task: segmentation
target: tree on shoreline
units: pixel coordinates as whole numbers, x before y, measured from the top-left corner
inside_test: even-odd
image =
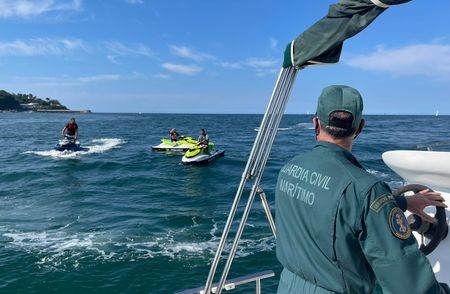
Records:
[[[11,111],[39,110],[46,110],[50,109],[61,110],[67,110],[68,108],[60,103],[58,100],[49,98],[41,99],[31,94],[19,94],[10,93],[4,90],[0,90],[0,110]],[[31,105],[26,107],[25,104]]]
[[[9,93],[3,90],[0,90],[0,110],[18,111],[22,111],[23,110],[19,103],[12,94]]]

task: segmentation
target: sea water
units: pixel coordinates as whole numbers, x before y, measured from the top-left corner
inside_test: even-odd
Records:
[[[65,114],[15,113],[0,113],[0,293],[170,293],[203,285],[250,151],[262,116],[258,115],[136,114],[76,114],[79,127],[79,141],[90,151],[72,153],[51,150],[59,139],[59,133],[70,117]],[[382,163],[381,154],[387,150],[409,149],[418,144],[445,140],[450,126],[450,116],[367,116],[367,127],[355,142],[354,153],[368,171],[385,181],[393,188],[399,187],[403,181]],[[276,272],[276,277],[263,282],[264,293],[275,293],[281,267],[275,256],[275,243],[259,200],[256,199],[230,274],[230,278],[270,269]],[[311,115],[285,115],[261,184],[274,211],[274,189],[278,172],[289,159],[312,148],[315,141]],[[217,148],[226,150],[225,156],[206,168],[181,165],[181,154],[154,153],[150,146],[159,144],[161,137],[168,137],[170,129],[176,127],[181,134],[197,137],[200,128],[205,128]],[[255,287],[252,285],[234,293],[249,293]]]

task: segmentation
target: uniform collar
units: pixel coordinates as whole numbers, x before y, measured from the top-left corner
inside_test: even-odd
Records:
[[[319,141],[314,148],[315,149],[321,149],[320,147],[327,149],[327,150],[336,154],[340,156],[344,157],[354,165],[363,168],[356,158],[353,155],[353,154],[340,146],[336,144],[324,141]]]

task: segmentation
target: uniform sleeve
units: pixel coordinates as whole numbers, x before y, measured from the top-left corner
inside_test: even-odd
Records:
[[[449,293],[447,285],[440,285],[436,280],[430,264],[424,254],[418,249],[418,245],[408,225],[405,217],[401,209],[399,208],[395,198],[391,195],[389,187],[380,181],[372,187],[364,199],[362,204],[361,221],[361,231],[359,237],[359,241],[362,249],[368,262],[371,266],[382,289],[384,294],[391,293],[425,293],[429,294],[440,293]]]
[[[394,196],[396,202],[398,206],[402,211],[406,211],[407,209],[407,204],[406,197],[401,195],[399,196]]]

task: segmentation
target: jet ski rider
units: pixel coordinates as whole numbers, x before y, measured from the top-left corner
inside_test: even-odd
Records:
[[[179,136],[179,134],[176,129],[177,128],[172,128],[170,132],[170,138],[172,142],[173,146],[176,146]]]
[[[73,140],[76,141],[78,136],[78,126],[76,122],[74,117],[72,117],[68,123],[61,131],[61,135]]]
[[[208,152],[209,142],[209,137],[205,130],[206,129],[202,129],[204,128],[200,129],[200,136],[198,138],[198,145],[202,146],[204,152]]]

